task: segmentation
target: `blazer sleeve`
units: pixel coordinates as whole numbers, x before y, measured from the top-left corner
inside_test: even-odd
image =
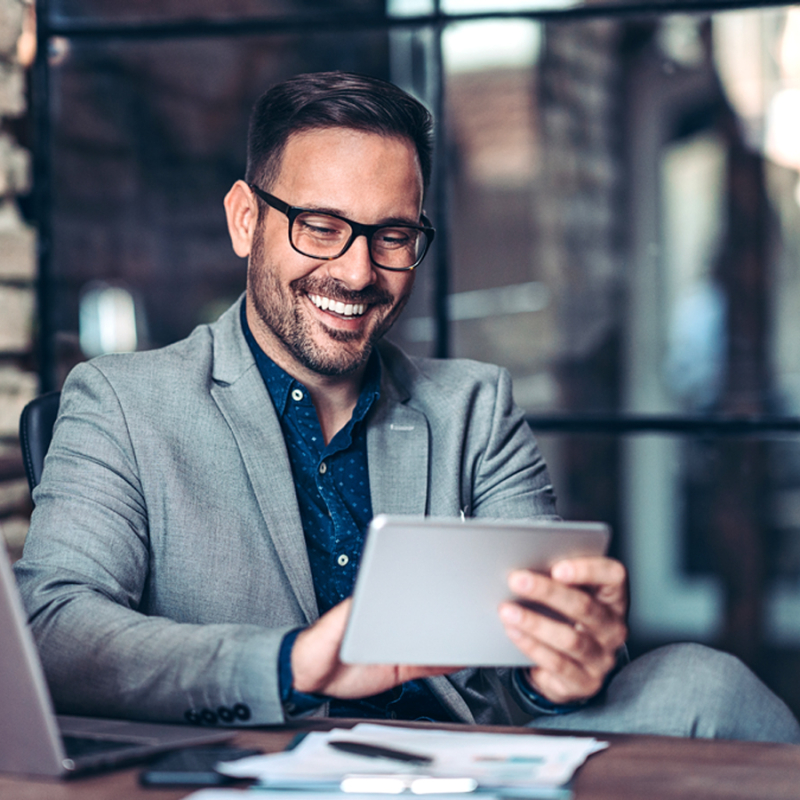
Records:
[[[477,402],[468,419],[469,431],[467,440],[473,443],[474,455],[469,455],[471,494],[470,516],[507,519],[542,518],[557,519],[555,497],[547,468],[535,438],[520,408],[514,404],[511,377],[505,369],[497,368],[497,377],[490,403],[482,398],[480,407]]]
[[[271,629],[252,624],[186,624],[143,614],[139,609],[147,592],[151,559],[148,517],[136,456],[119,399],[105,375],[90,363],[74,369],[63,388],[60,411],[41,482],[34,492],[35,507],[22,559],[15,565],[16,575],[56,708],[59,712],[213,724],[276,724],[284,720],[278,689],[277,665],[280,642],[291,626]]]

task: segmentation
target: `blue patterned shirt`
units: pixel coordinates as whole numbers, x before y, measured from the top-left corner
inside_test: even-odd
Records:
[[[267,357],[257,344],[247,324],[243,303],[242,308],[242,329],[278,414],[291,465],[320,615],[349,596],[352,592],[368,524],[372,517],[370,486],[368,473],[365,417],[380,395],[380,360],[374,352],[368,362],[361,392],[350,420],[326,445],[315,408],[307,389]],[[424,682],[413,681],[376,696],[354,701],[331,700],[329,714],[335,717],[353,717],[452,720]],[[315,707],[327,699],[300,694],[291,689],[290,653],[297,632],[284,638],[279,667],[282,697],[296,711]]]

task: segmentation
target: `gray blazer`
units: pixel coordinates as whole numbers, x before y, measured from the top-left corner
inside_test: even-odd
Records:
[[[318,613],[290,465],[276,412],[239,325],[240,300],[215,323],[198,327],[186,340],[156,351],[102,357],[74,368],[64,386],[59,413],[22,559],[14,567],[56,706],[60,712],[178,721],[204,712],[208,721],[275,725],[285,720],[277,684],[278,649],[287,630],[314,622]],[[463,360],[442,361],[409,358],[392,345],[381,343],[382,395],[368,416],[368,460],[373,513],[519,518],[554,515],[554,499],[545,467],[532,434],[512,400],[510,379],[504,369]],[[470,669],[428,682],[454,719],[482,723],[510,722],[503,684],[525,710],[533,711],[510,685],[508,670]]]

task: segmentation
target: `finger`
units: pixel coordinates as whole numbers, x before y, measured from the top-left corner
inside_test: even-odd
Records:
[[[584,626],[592,628],[604,624],[615,615],[613,611],[595,600],[591,594],[581,589],[568,585],[544,575],[527,571],[516,571],[509,576],[509,587],[521,599],[541,604],[574,622],[581,622]]]
[[[542,575],[523,571],[512,574],[509,580],[510,587],[523,599],[541,604],[563,616],[573,625],[580,624],[604,649],[615,650],[623,644],[627,635],[627,628],[624,621],[624,608],[618,608],[601,603],[584,590],[572,587]],[[523,609],[530,624],[544,625],[547,617],[531,609]]]
[[[555,620],[529,609],[524,608],[514,603],[504,603],[500,608],[500,616],[507,630],[517,629],[527,636],[556,650],[579,662],[592,658],[602,651],[602,647],[585,626]]]
[[[617,632],[609,641],[605,641],[605,635],[612,636],[608,628],[603,629],[599,638],[580,623],[573,625],[552,619],[512,603],[502,604],[500,611],[501,618],[508,634],[515,642],[532,640],[566,656],[593,675],[603,675],[616,664],[616,653],[625,640],[627,631],[623,625],[619,625]]]
[[[585,558],[565,560],[557,563],[551,568],[551,576],[557,580],[575,586],[590,587],[597,598],[605,602],[614,603],[621,600],[627,602],[627,572],[624,566],[618,561],[607,558]]]

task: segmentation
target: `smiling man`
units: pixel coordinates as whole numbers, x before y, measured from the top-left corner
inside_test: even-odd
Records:
[[[352,412],[370,354],[376,342],[388,331],[407,301],[414,283],[414,268],[424,256],[434,231],[421,225],[423,189],[421,172],[414,144],[406,139],[338,127],[307,130],[293,134],[283,147],[280,173],[267,193],[256,184],[263,179],[263,170],[257,171],[254,183],[237,182],[225,199],[230,236],[237,255],[249,258],[246,318],[256,342],[272,361],[303,384],[312,396],[326,440],[343,426]],[[291,198],[291,205],[277,198]]]
[[[338,657],[366,528],[376,513],[527,519],[555,516],[555,500],[537,444],[513,400],[506,371],[476,362],[411,359],[383,339],[401,312],[435,232],[422,211],[431,169],[431,117],[421,104],[391,84],[352,74],[301,75],[266,92],[251,115],[246,176],[228,192],[224,204],[233,249],[248,262],[246,294],[213,325],[199,326],[187,339],[159,351],[102,357],[74,369],[66,383],[25,549],[16,571],[54,698],[60,711],[213,724],[277,724],[298,714],[497,723],[510,723],[509,697],[540,726],[798,741],[800,730],[788,709],[736,659],[695,645],[664,648],[625,666],[627,583],[624,566],[608,558],[565,560],[545,576],[519,571],[508,580],[520,603],[506,603],[499,611],[509,636],[534,665],[527,669],[444,669],[414,665],[344,665]],[[559,613],[557,618],[531,610],[537,602]]]

